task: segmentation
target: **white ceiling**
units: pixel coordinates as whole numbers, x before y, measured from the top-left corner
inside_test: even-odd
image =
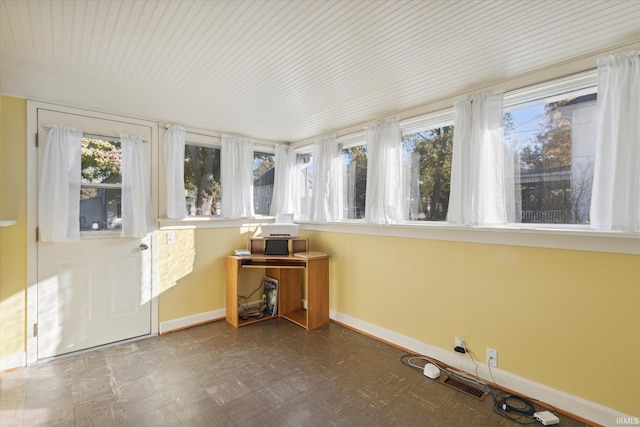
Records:
[[[297,141],[391,115],[529,72],[640,41],[640,0],[472,0],[367,1],[133,0],[0,0],[0,89],[3,94],[58,103],[276,141]]]

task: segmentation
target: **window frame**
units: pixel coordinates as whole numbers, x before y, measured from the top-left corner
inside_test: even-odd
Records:
[[[231,219],[213,215],[186,216],[182,219],[171,219],[166,217],[166,174],[164,161],[161,154],[159,159],[159,203],[158,230],[213,228],[221,228],[238,226],[243,227],[254,227],[261,222],[272,222],[273,216],[265,215],[257,215],[253,218]],[[222,133],[185,127],[185,146],[190,144],[208,148],[222,148]],[[254,152],[275,153],[275,143],[262,140],[255,140]],[[159,137],[160,144],[159,154],[164,152],[164,136],[169,125],[162,123],[159,127]]]
[[[268,146],[261,144],[255,144],[253,152],[254,154],[254,162],[256,153],[269,154],[273,155],[274,159],[274,165],[273,170],[278,166],[275,162],[275,146]],[[254,218],[273,218],[272,214],[260,214],[254,213]],[[267,210],[271,211],[270,210],[271,203],[273,195],[273,191],[270,191],[270,198],[267,204]],[[252,187],[252,191],[254,191],[254,198],[255,196],[255,191]],[[254,210],[255,208],[255,199],[254,201]]]
[[[81,228],[80,233],[81,239],[87,239],[105,237],[118,237],[122,232],[122,224],[120,228],[91,230]],[[120,197],[122,197],[122,182],[118,183],[84,183],[81,179],[80,186],[80,191],[86,188],[109,190],[120,190]],[[109,140],[116,140],[121,143],[120,136],[99,135],[95,132],[83,132],[82,139]],[[83,217],[81,210],[79,220]],[[122,154],[122,148],[120,145],[120,154]],[[120,204],[120,212],[121,210],[121,202]]]
[[[503,113],[508,113],[515,109],[537,104],[543,100],[547,102],[551,102],[563,99],[569,94],[577,96],[585,95],[593,92],[598,93],[597,70],[591,70],[533,85],[504,93]],[[547,230],[552,231],[559,230],[572,231],[597,232],[591,228],[589,224],[564,224],[508,222],[507,227],[511,229],[533,230],[536,231]]]
[[[451,126],[455,129],[453,119],[453,107],[439,112],[435,114],[424,117],[417,118],[403,122],[400,122],[401,135],[403,140],[406,135],[411,135],[422,131]],[[446,215],[444,220],[406,220],[402,223],[411,224],[425,224],[429,223],[434,224],[447,224]]]
[[[188,145],[204,148],[212,148],[221,150],[221,138],[207,135],[186,130],[185,134],[185,150]],[[198,221],[217,220],[224,219],[217,215],[186,215],[182,221]]]
[[[330,222],[315,222],[299,219],[301,230],[376,235],[449,241],[471,242],[546,248],[599,251],[613,253],[640,254],[639,233],[595,230],[584,224],[542,224],[510,223],[504,226],[488,227],[455,226],[442,221],[406,221],[400,224],[386,225],[369,224],[361,220],[341,220]],[[555,91],[557,95],[597,86],[597,71],[593,69],[563,77],[541,82],[506,91],[504,98],[504,111],[517,104],[540,99],[543,93],[549,94]],[[400,119],[400,129],[403,134],[421,128],[434,126],[453,120],[453,99],[436,102],[437,109],[426,113],[421,108],[418,115],[414,111],[405,113],[405,118]],[[209,221],[190,221],[190,223],[161,221],[161,228],[196,228],[240,226],[252,225],[250,220],[227,220],[220,218],[214,218]],[[336,138],[336,144],[359,138],[366,140],[366,130],[356,130],[352,127]],[[297,155],[302,154],[313,154],[313,138],[292,144]]]
[[[339,147],[340,155],[343,156],[343,150],[360,146],[367,146],[366,134],[362,132],[351,134],[335,139]],[[363,223],[365,219],[364,213],[362,218],[344,218],[345,208],[344,191],[346,183],[344,176],[344,164],[341,165],[341,170],[343,177],[340,181],[341,187],[339,191],[339,198],[338,207],[340,214],[340,221],[347,221],[359,223]],[[366,196],[366,183],[365,185],[365,198]],[[368,152],[367,154],[367,165],[368,163]],[[365,208],[365,214],[366,212],[366,206]]]

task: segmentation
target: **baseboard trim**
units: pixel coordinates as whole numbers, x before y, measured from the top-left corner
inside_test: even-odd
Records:
[[[26,366],[26,352],[19,352],[0,358],[0,372],[8,371]]]
[[[196,326],[225,318],[226,314],[226,309],[214,310],[171,320],[160,322],[159,331],[160,335]]]
[[[607,407],[530,380],[500,369],[494,368],[489,371],[489,367],[476,357],[475,363],[477,367],[478,376],[492,383],[491,373],[500,386],[544,403],[561,411],[575,416],[584,420],[606,426],[614,426],[619,425],[618,419],[638,420],[637,417],[622,413]],[[330,318],[334,321],[413,353],[427,356],[464,371],[475,374],[476,368],[470,358],[464,355],[427,344],[418,340],[330,309]]]

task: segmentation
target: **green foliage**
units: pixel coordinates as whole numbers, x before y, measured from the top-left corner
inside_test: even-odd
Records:
[[[82,182],[87,183],[116,183],[121,182],[121,150],[119,141],[111,141],[103,139],[83,138],[82,143],[81,155],[82,169],[81,174]]]
[[[265,174],[266,172],[275,167],[275,157],[273,154],[265,153],[257,153],[257,151],[254,155],[254,181],[257,180]]]
[[[188,198],[194,199],[190,214],[201,215],[218,215],[217,210],[219,206],[221,192],[220,183],[220,149],[211,147],[201,147],[193,145],[185,145],[185,156],[184,177],[186,194]]]
[[[562,115],[561,107],[567,104],[570,100],[565,100],[557,102],[549,103],[545,105],[545,112],[542,116],[542,129],[535,136],[529,145],[523,148],[520,157],[520,161],[523,171],[531,171],[545,169],[562,168],[560,167],[571,166],[571,137],[572,127],[570,118]]]
[[[419,156],[419,176],[420,206],[418,211],[424,214],[424,220],[445,220],[447,211],[449,199],[452,154],[453,150],[453,126],[447,126],[407,135],[404,139],[404,147],[406,152]]]
[[[345,217],[351,219],[359,219],[363,218],[365,213],[366,195],[367,163],[367,145],[358,146],[347,148],[343,150],[343,159],[347,162],[346,165],[348,171],[348,175],[354,180],[353,191],[351,195],[347,194],[344,200],[349,200],[349,211],[345,213]],[[349,184],[345,178],[345,190]]]

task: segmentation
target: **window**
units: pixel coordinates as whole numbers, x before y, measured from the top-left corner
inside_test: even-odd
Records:
[[[521,214],[516,213],[517,222],[528,223],[571,224],[588,224],[595,153],[597,112],[596,108],[597,96],[595,88],[535,101],[505,109],[504,126],[504,139],[507,149],[515,154],[516,205],[521,204]]]
[[[410,131],[403,133],[403,145],[405,194],[407,218],[412,221],[442,221],[446,220],[449,199],[453,140],[453,125],[429,126],[419,131]]]
[[[221,193],[220,180],[220,147],[200,145],[194,143],[186,142],[185,147],[184,179],[185,185],[185,199],[187,216],[216,216],[220,215],[220,197]]]
[[[253,174],[254,180],[254,208],[255,214],[266,215],[270,215],[270,207],[272,199],[272,192],[274,183],[275,169],[275,155],[272,153],[256,152],[254,154]]]
[[[302,153],[297,155],[298,170],[300,171],[298,192],[300,200],[300,217],[307,220],[309,217],[311,205],[311,199],[313,179],[313,154],[309,153]]]
[[[342,219],[360,219],[364,218],[365,211],[366,193],[367,169],[367,147],[365,143],[361,143],[353,146],[343,146],[342,150],[343,178],[343,206]]]
[[[112,138],[85,134],[82,139],[81,160],[80,228],[81,231],[91,231],[120,230],[122,226],[121,217],[121,195],[122,191],[121,158],[121,146],[119,138]]]

